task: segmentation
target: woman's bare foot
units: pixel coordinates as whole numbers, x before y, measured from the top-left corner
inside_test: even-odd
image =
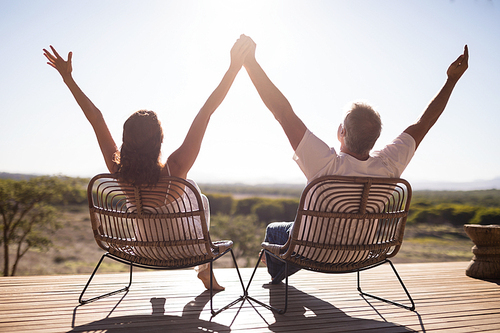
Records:
[[[206,270],[199,271],[197,277],[202,281],[204,285],[207,290],[210,290],[210,270],[208,269],[204,269]],[[213,291],[222,291],[226,288],[220,285],[219,285],[214,275],[212,277],[213,279],[212,283]]]

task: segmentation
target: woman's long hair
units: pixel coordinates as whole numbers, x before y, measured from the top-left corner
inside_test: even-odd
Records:
[[[118,165],[118,172],[121,179],[134,185],[146,185],[153,186],[158,182],[163,165],[160,163],[160,156],[161,146],[163,139],[163,130],[155,112],[144,110],[140,110],[131,115],[124,124],[123,133],[123,142],[119,156],[116,156],[115,161]]]

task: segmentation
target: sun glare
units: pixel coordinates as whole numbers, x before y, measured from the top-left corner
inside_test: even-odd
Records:
[[[218,1],[208,1],[202,2],[198,12],[197,22],[198,28],[203,27],[203,30],[210,34],[210,40],[215,42],[224,40],[228,37],[236,37],[243,34],[262,39],[270,32],[281,29],[282,25],[280,18],[278,17],[269,18],[270,13],[275,12],[272,8],[276,7],[281,2],[251,1],[234,1],[220,0]]]

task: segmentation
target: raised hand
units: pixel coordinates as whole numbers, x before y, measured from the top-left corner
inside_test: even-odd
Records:
[[[45,49],[43,49],[44,55],[48,60],[47,64],[51,66],[57,70],[63,78],[64,82],[69,89],[88,120],[92,126],[96,135],[99,145],[109,171],[112,173],[117,172],[117,165],[114,159],[115,155],[119,151],[115,143],[100,111],[82,91],[72,77],[72,53],[68,52],[68,59],[64,60],[52,46],[50,46],[52,53]]]
[[[467,44],[465,45],[463,54],[458,57],[448,68],[447,73],[448,78],[444,85],[436,96],[429,104],[424,112],[416,122],[408,127],[405,132],[410,135],[414,138],[417,148],[422,140],[438,119],[443,112],[446,106],[456,84],[468,67],[468,59],[469,57]]]
[[[47,64],[51,66],[57,70],[64,79],[71,76],[72,70],[72,52],[68,52],[68,60],[66,61],[62,58],[54,48],[54,47],[50,46],[52,53],[45,49],[43,49],[44,55],[48,60]]]
[[[465,71],[467,70],[468,66],[468,61],[469,57],[468,48],[466,44],[464,48],[464,53],[457,58],[450,66],[447,71],[448,78],[455,81],[458,81]]]

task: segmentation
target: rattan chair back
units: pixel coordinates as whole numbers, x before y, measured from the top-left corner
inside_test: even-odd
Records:
[[[355,271],[375,264],[396,255],[401,246],[412,193],[410,184],[403,179],[356,177],[326,176],[313,180],[303,191],[293,229],[287,243],[281,250],[281,257],[293,264],[306,269],[324,272],[344,272]]]
[[[139,186],[134,186],[120,182],[116,175],[102,174],[92,178],[88,188],[88,197],[92,228],[95,240],[100,247],[114,256],[137,265],[170,268],[183,268],[208,262],[233,244],[228,240],[223,249],[211,243],[201,195],[195,186],[186,180],[175,177],[162,177],[155,187]]]

